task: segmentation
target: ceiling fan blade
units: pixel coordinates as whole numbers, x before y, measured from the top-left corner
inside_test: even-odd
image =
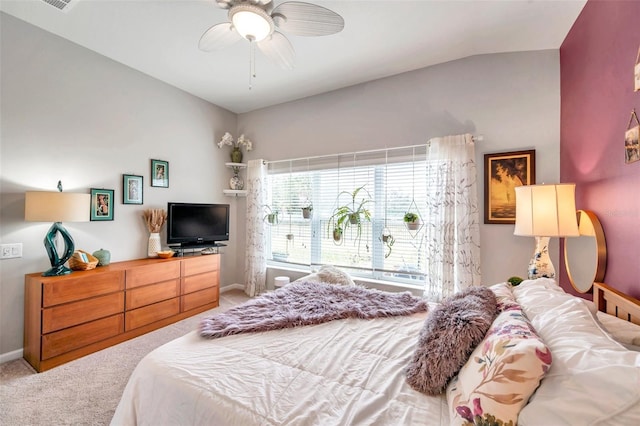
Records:
[[[273,32],[271,36],[257,43],[257,45],[261,52],[265,54],[269,58],[275,62],[284,69],[289,70],[293,69],[295,61],[295,52],[289,40],[282,34],[278,32]]]
[[[201,50],[208,52],[225,48],[242,39],[242,37],[235,30],[230,22],[225,22],[213,26],[206,31],[200,38],[198,46]]]
[[[299,36],[319,36],[335,34],[341,31],[344,27],[344,19],[336,13],[324,7],[308,3],[295,1],[282,3],[273,10],[272,16],[276,25],[283,30]]]

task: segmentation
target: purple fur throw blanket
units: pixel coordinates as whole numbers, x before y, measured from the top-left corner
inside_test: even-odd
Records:
[[[200,335],[209,339],[250,332],[259,332],[306,325],[313,325],[339,319],[354,318],[368,319],[380,317],[400,316],[427,311],[428,306],[425,300],[412,296],[409,292],[392,293],[355,286],[342,286],[313,282],[291,283],[274,292],[267,293],[223,313],[210,316],[203,319],[200,324]]]

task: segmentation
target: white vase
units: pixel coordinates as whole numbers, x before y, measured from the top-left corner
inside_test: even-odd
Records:
[[[148,257],[157,257],[157,252],[162,250],[161,249],[161,245],[160,234],[158,233],[151,233],[149,237],[148,246]]]

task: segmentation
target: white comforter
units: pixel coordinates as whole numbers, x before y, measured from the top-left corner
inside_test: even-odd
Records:
[[[260,333],[237,335],[211,340],[204,339],[194,332],[158,348],[142,360],[132,374],[112,421],[112,425],[262,425],[426,425],[433,426],[450,424],[445,396],[428,397],[410,388],[405,381],[404,370],[412,356],[426,313],[411,316],[368,320],[341,320],[319,325]],[[518,423],[523,426],[598,425],[640,425],[640,352],[629,351],[602,329],[595,315],[583,301],[565,293],[553,280],[540,279],[533,281],[526,280],[512,292],[551,351],[554,363],[537,390],[520,413]]]
[[[132,374],[112,421],[113,425],[412,425],[447,425],[449,421],[445,397],[428,397],[410,388],[405,381],[404,369],[410,360],[426,313],[411,316],[369,320],[347,319],[319,325],[260,333],[231,336],[212,340],[204,339],[194,332],[160,347],[143,359]]]

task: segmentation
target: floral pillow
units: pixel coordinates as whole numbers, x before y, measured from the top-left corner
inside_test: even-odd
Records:
[[[498,308],[500,312],[511,309],[520,309],[520,305],[516,301],[515,296],[512,291],[512,286],[507,282],[496,284],[489,287],[494,293],[496,297],[498,304]]]
[[[549,349],[536,333],[521,309],[513,306],[498,315],[484,339],[476,348],[467,362],[447,388],[447,397],[452,425],[517,425],[518,415],[536,389],[551,365],[551,354]]]

